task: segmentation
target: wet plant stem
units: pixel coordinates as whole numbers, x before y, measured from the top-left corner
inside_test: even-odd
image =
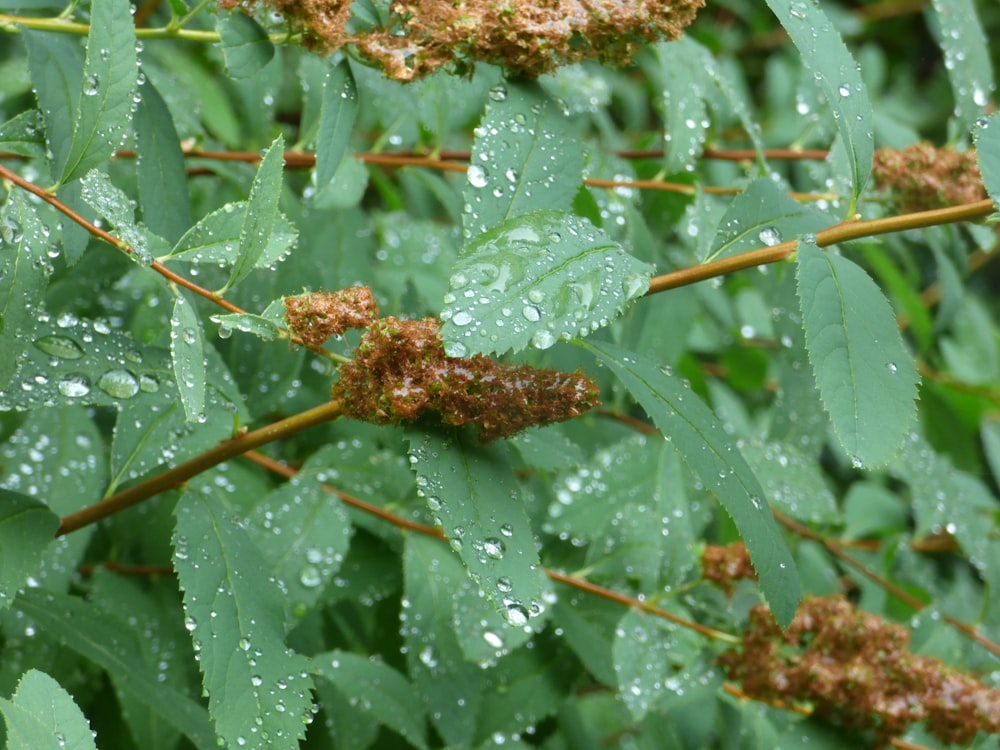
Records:
[[[321,405],[253,431],[238,435],[195,457],[171,469],[119,492],[95,504],[63,518],[55,536],[62,536],[106,518],[165,491],[176,488],[193,477],[223,462],[278,439],[337,418],[342,414],[342,404],[338,401],[332,401]]]

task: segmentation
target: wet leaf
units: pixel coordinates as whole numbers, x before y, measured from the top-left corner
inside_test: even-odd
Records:
[[[971,0],[934,0],[931,5],[934,23],[929,26],[944,56],[944,66],[950,82],[954,99],[955,135],[960,137],[966,134],[987,106],[995,87],[989,51],[990,47],[977,13],[975,3]]]
[[[88,721],[69,693],[50,676],[33,668],[24,674],[10,700],[0,697],[0,711],[7,726],[6,747],[12,750],[44,750],[70,747],[85,750],[96,747]]]
[[[0,611],[9,606],[16,592],[24,586],[27,578],[40,565],[45,548],[52,541],[59,524],[59,517],[44,504],[37,500],[18,493],[0,489]]]
[[[652,270],[584,219],[555,211],[534,211],[506,221],[475,238],[464,247],[453,270],[443,312],[442,336],[448,356],[467,356],[477,353],[501,353],[528,348],[548,349],[558,341],[586,336],[607,324],[648,288]]]
[[[108,175],[95,169],[90,171],[81,179],[82,199],[93,208],[101,216],[108,220],[114,229],[114,234],[131,249],[130,257],[142,265],[150,265],[156,256],[164,253],[168,247],[166,241],[156,236],[145,227],[136,223],[134,213],[137,204],[112,183]]]
[[[188,422],[204,421],[206,377],[203,330],[193,304],[185,292],[177,290],[170,322],[171,359],[179,396]]]
[[[995,113],[990,116],[979,120],[974,131],[977,158],[983,181],[996,209],[1000,213],[1000,113]]]
[[[322,100],[317,138],[315,177],[315,184],[321,188],[330,183],[347,152],[359,106],[356,85],[346,58],[338,64],[330,67],[323,85]]]
[[[181,237],[165,259],[195,263],[227,265],[235,264],[238,254],[242,224],[247,210],[247,202],[242,201],[227,204],[202,218]],[[297,232],[293,225],[279,212],[275,219],[274,228],[265,248],[256,262],[257,268],[270,266],[283,258],[296,240]]]
[[[240,79],[252,77],[271,61],[275,51],[266,31],[249,15],[240,9],[226,13],[220,12],[218,18],[218,27],[227,75],[233,78]]]

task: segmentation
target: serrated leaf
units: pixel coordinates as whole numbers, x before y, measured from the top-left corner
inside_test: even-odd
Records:
[[[652,362],[607,342],[583,341],[578,344],[592,353],[613,371],[708,489],[718,498],[733,519],[749,552],[764,595],[779,624],[786,628],[794,616],[801,594],[795,565],[771,513],[759,482],[713,413],[692,391],[664,373]]]
[[[418,748],[427,748],[423,712],[415,712],[413,707],[419,703],[419,697],[412,686],[399,672],[382,662],[344,651],[338,650],[316,655],[313,660],[317,674],[331,683],[360,711],[373,717]]]
[[[0,611],[9,606],[18,590],[25,585],[26,578],[40,565],[45,548],[52,540],[61,520],[45,504],[19,493],[0,489]]]
[[[870,177],[874,150],[871,104],[858,67],[839,34],[827,17],[820,5],[809,0],[766,0],[799,51],[804,66],[811,71],[832,109],[836,125],[845,147],[851,176],[851,197],[846,215],[850,216],[855,213],[858,200]]]
[[[171,359],[179,396],[188,422],[200,421],[204,418],[206,377],[203,330],[193,304],[189,300],[185,292],[177,289],[170,323]]]
[[[800,243],[798,251],[798,286],[806,344],[819,392],[841,444],[855,466],[878,466],[886,464],[898,450],[915,416],[918,377],[910,355],[904,348],[892,310],[880,289],[858,265],[832,252],[825,252],[814,244]]]
[[[721,221],[712,244],[713,250],[706,260],[733,255],[764,246],[772,246],[802,234],[818,232],[830,224],[830,220],[823,213],[808,208],[791,199],[768,178],[761,178],[753,182],[734,198]]]
[[[45,155],[44,123],[40,110],[31,109],[20,113],[0,125],[0,147],[6,152],[16,154],[30,158],[41,158]]]
[[[321,188],[327,186],[332,180],[347,152],[349,142],[359,107],[357,88],[346,58],[336,65],[330,67],[323,85],[322,98],[317,139],[315,178],[316,185]]]
[[[0,480],[0,488],[43,499],[50,511],[58,515],[66,515],[100,498],[105,485],[107,468],[104,445],[97,427],[84,407],[59,407],[32,410],[0,449],[0,462],[4,467]],[[39,548],[37,560],[30,572],[34,584],[53,590],[64,590],[76,577],[76,570],[91,538],[93,527],[89,527],[53,540],[51,534],[46,543]]]
[[[156,236],[144,227],[136,223],[134,215],[136,203],[121,190],[114,185],[108,175],[95,169],[87,173],[81,180],[82,199],[96,211],[111,223],[118,238],[128,245],[131,250],[131,258],[142,265],[149,265],[157,254],[162,254],[167,248],[166,241]]]
[[[284,321],[265,316],[246,313],[230,314],[212,316],[212,320],[220,325],[220,334],[226,338],[234,330],[254,335],[263,340],[270,341],[279,337],[283,328]]]
[[[487,598],[482,595],[478,585],[466,575],[454,588],[452,594],[452,625],[459,645],[466,659],[484,668],[496,663],[497,659],[522,645],[545,627],[546,616],[535,616],[528,627],[516,627],[511,625]],[[539,614],[546,615],[548,610],[544,610]]]
[[[228,281],[220,292],[225,292],[247,277],[257,264],[270,243],[270,237],[276,223],[283,176],[284,152],[284,140],[280,134],[267,150],[261,161],[251,187],[240,229],[238,252]]]
[[[352,528],[346,511],[339,499],[322,490],[316,476],[320,465],[337,463],[333,446],[325,446],[311,456],[309,461],[292,479],[256,503],[248,515],[251,536],[280,583],[287,609],[295,616],[302,617],[317,603],[324,590],[338,571],[348,549]]]
[[[634,719],[639,722],[661,700],[669,694],[671,684],[677,683],[673,674],[686,668],[697,659],[703,644],[699,635],[675,623],[631,608],[622,618],[616,629],[612,652],[620,696]],[[677,613],[689,618],[688,613]]]
[[[511,218],[540,209],[568,210],[582,182],[583,155],[575,139],[564,137],[568,123],[553,104],[534,86],[509,81],[494,88],[482,120],[476,130],[464,196],[467,209],[462,217],[465,237],[473,237]]]
[[[140,636],[136,631],[119,628],[108,629],[108,616],[101,609],[76,597],[30,589],[15,600],[14,607],[66,646],[115,676],[117,681],[168,723],[182,732],[200,750],[212,750],[217,747],[216,738],[204,708],[192,699],[158,681],[143,659],[137,640]]]
[[[45,673],[32,669],[24,674],[10,700],[0,698],[0,709],[7,726],[6,747],[12,750],[55,750],[68,747],[83,750],[96,747],[88,721],[69,693],[55,680]]]
[[[218,27],[226,72],[233,79],[243,79],[252,77],[267,65],[273,57],[275,51],[266,31],[249,15],[241,10],[235,10],[227,13],[219,13]]]
[[[368,167],[351,154],[345,154],[330,181],[326,183],[317,183],[316,191],[307,202],[310,207],[318,210],[350,208],[359,204],[364,195],[369,183],[369,174]]]
[[[139,89],[141,97],[135,113],[134,126],[136,141],[136,175],[143,222],[154,232],[173,245],[192,224],[188,184],[180,141],[173,120],[165,102],[151,81],[147,79]]]
[[[165,259],[199,263],[213,263],[229,265],[235,263],[238,253],[241,229],[247,206],[245,201],[227,204],[204,217],[180,238]],[[298,231],[280,211],[276,216],[274,228],[266,247],[257,262],[258,268],[270,265],[280,260],[295,241]]]
[[[447,745],[459,747],[471,746],[476,727],[477,718],[483,701],[481,668],[465,660],[457,642],[451,617],[453,590],[467,575],[454,554],[437,540],[414,534],[405,536],[403,558],[405,606],[400,614],[402,636],[407,647],[406,658],[410,677],[436,730]]]
[[[0,212],[0,241],[4,246],[0,256],[0,351],[4,352],[0,360],[0,391],[5,390],[15,375],[22,352],[28,347],[36,326],[38,306],[52,268],[46,256],[46,243],[43,236],[43,229],[35,207],[26,201],[20,191],[11,191]]]
[[[129,0],[104,0],[94,4],[91,10],[86,58],[83,69],[82,88],[74,112],[72,141],[64,163],[58,165],[58,184],[64,184],[79,177],[108,159],[121,142],[131,123],[133,100],[138,74],[135,31]]]
[[[955,134],[963,138],[987,105],[995,88],[988,41],[972,0],[932,0],[933,23],[929,25],[944,55],[944,66],[950,82],[954,100]]]
[[[703,82],[705,70],[701,46],[687,37],[683,37],[674,43],[659,44],[654,47],[659,64],[657,85],[660,89],[659,107],[664,121],[664,149],[663,168],[667,174],[693,170],[696,162],[701,155],[707,135],[708,115]]]
[[[560,341],[583,337],[603,326],[649,288],[650,267],[636,259],[587,220],[557,211],[537,211],[517,216],[476,237],[463,248],[450,280],[450,291],[445,297],[441,333],[448,356],[517,351],[531,345],[542,350]]]
[[[835,523],[840,519],[836,500],[825,479],[820,466],[813,456],[805,454],[793,444],[752,440],[740,444],[741,452],[764,487],[768,501],[780,510],[799,520],[812,523]]]
[[[0,392],[0,409],[28,410],[43,406],[73,405],[90,406],[116,406],[143,393],[160,391],[160,383],[173,380],[166,352],[161,349],[145,348],[140,350],[130,338],[108,328],[107,324],[82,320],[66,313],[53,319],[47,314],[40,314],[31,340],[18,363],[19,367],[9,387]]]
[[[978,164],[986,188],[995,208],[1000,212],[1000,111],[985,118],[978,119],[974,132],[974,139]]]
[[[312,710],[310,660],[291,651],[284,643],[283,597],[248,534],[234,525],[217,493],[221,490],[208,482],[201,482],[181,498],[175,511],[177,522],[174,538],[174,563],[184,594],[185,621],[200,656],[199,663],[217,732],[231,746],[253,748],[285,747],[302,738]]]
[[[408,436],[412,469],[416,472],[418,492],[423,496],[448,537],[456,542],[457,551],[472,578],[509,624],[521,627],[540,611],[543,585],[534,535],[524,509],[519,486],[514,480],[501,448],[478,445],[464,432],[457,431],[449,439],[429,432],[425,434],[411,431]]]
[[[51,170],[55,174],[60,173],[69,155],[73,138],[73,129],[84,64],[84,54],[76,39],[64,35],[22,28],[21,32],[26,44],[32,83],[45,123],[45,136],[52,162]]]

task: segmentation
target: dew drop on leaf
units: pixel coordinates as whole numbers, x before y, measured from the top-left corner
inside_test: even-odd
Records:
[[[98,381],[98,387],[112,397],[120,399],[128,399],[133,397],[140,391],[140,383],[130,372],[124,369],[118,368],[106,372]]]
[[[84,355],[84,351],[80,345],[74,340],[65,336],[55,335],[51,335],[38,338],[34,343],[38,349],[52,356],[64,359],[78,359]]]

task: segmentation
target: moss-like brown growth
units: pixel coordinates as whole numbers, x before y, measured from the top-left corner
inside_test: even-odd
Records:
[[[761,606],[753,608],[741,648],[728,650],[719,658],[731,679],[741,682],[744,691],[753,697],[771,701],[812,703],[815,714],[852,729],[870,732],[877,747],[906,732],[910,723],[924,722],[928,731],[946,743],[969,744],[978,732],[993,733],[1000,731],[1000,693],[933,658],[915,655],[908,651],[908,631],[903,627],[862,611],[841,597],[805,599],[789,629],[783,634],[768,610]]]
[[[731,596],[734,591],[734,582],[743,579],[756,580],[756,574],[752,566],[748,552],[743,542],[736,542],[725,546],[710,545],[706,546],[702,554],[702,578],[719,586],[726,592],[727,596]]]
[[[912,145],[901,151],[890,149],[881,149],[874,154],[873,173],[878,190],[890,191],[903,211],[918,211],[974,202],[987,197],[978,166],[974,150],[960,152],[946,148],[938,148],[927,142]]]
[[[339,336],[349,329],[363,329],[378,317],[378,308],[371,291],[368,287],[356,286],[334,292],[318,292],[284,298],[287,322],[290,330],[310,346],[320,346],[331,336]]]
[[[350,4],[345,0],[248,0],[247,5],[262,4],[281,12],[296,30],[302,30],[306,44],[327,54],[346,43],[353,43],[361,53],[379,64],[389,77],[406,82],[448,65],[459,71],[469,70],[477,60],[498,64],[512,74],[535,77],[562,65],[590,59],[621,65],[627,64],[643,42],[676,39],[704,4],[704,0],[418,0],[396,0],[391,3],[387,27],[348,36],[345,30]],[[236,0],[223,0],[222,7],[234,7],[240,3]]]
[[[339,381],[333,386],[332,398],[343,401],[345,416],[378,424],[394,424],[413,421],[431,412],[448,425],[474,424],[483,442],[512,435],[529,427],[567,420],[600,405],[597,385],[580,373],[570,373],[504,364],[480,355],[469,358],[449,358],[445,354],[439,333],[439,321],[431,318],[409,321],[388,317],[377,321],[369,327],[354,353],[353,362],[341,365]]]

